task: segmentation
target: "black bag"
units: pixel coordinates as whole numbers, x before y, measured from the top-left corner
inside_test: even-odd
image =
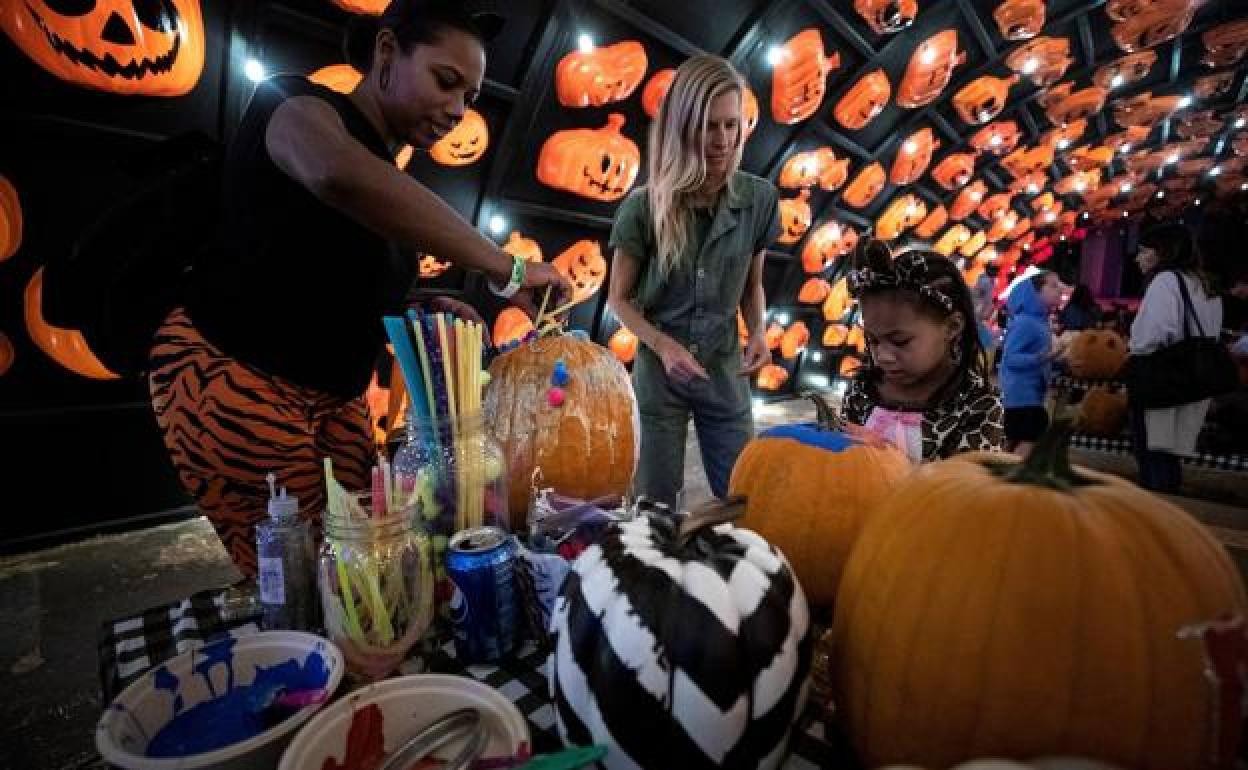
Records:
[[[1193,308],[1186,282],[1181,274],[1174,270],[1184,304],[1183,325],[1184,339],[1149,354],[1130,356],[1125,370],[1129,404],[1144,409],[1164,409],[1195,402],[1233,391],[1239,386],[1237,369],[1228,349],[1215,337],[1207,337]],[[1195,322],[1199,336],[1190,336],[1188,324],[1189,314]]]
[[[223,150],[218,142],[202,134],[186,134],[165,141],[127,167],[132,176],[130,193],[121,197],[79,235],[67,257],[49,259],[44,278],[44,312],[50,323],[81,331],[92,351],[108,369],[126,378],[144,375],[154,335],[169,312],[181,301],[186,274],[203,250],[215,243],[218,221]]]

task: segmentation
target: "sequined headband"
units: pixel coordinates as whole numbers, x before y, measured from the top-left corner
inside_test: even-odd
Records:
[[[848,288],[852,297],[859,298],[864,292],[881,289],[896,289],[911,290],[940,307],[947,313],[952,313],[955,307],[953,298],[936,287],[929,285],[930,270],[927,257],[921,252],[912,251],[901,254],[892,260],[890,269],[886,271],[878,271],[866,266],[852,270],[847,277]]]

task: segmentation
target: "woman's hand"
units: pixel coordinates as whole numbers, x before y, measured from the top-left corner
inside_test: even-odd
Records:
[[[740,374],[745,377],[757,372],[765,365],[770,363],[771,357],[770,351],[767,347],[764,334],[752,334],[743,353],[743,362]]]
[[[428,302],[428,306],[431,311],[448,313],[456,316],[464,320],[484,325],[484,320],[472,306],[459,300],[444,296],[432,297]]]
[[[667,376],[674,381],[685,383],[697,378],[709,380],[709,376],[705,370],[685,347],[671,337],[661,335],[653,351],[661,358]]]

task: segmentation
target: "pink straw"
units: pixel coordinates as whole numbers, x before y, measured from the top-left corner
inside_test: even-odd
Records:
[[[373,466],[371,473],[372,499],[372,515],[375,517],[384,517],[386,514],[386,502],[382,471],[379,466]]]

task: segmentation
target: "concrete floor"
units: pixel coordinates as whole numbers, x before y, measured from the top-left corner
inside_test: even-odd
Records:
[[[0,560],[0,615],[7,623],[0,640],[0,688],[8,695],[0,701],[0,767],[21,770],[103,768],[93,750],[93,726],[100,713],[96,647],[99,624],[206,589],[226,585],[238,578],[207,520],[200,518],[120,535],[95,538],[80,543]],[[1205,522],[1228,548],[1244,575],[1248,570],[1248,477],[1206,473],[1188,473],[1185,491],[1240,502],[1237,506],[1185,497],[1173,500]],[[710,497],[692,429],[686,459],[686,506],[692,506]],[[812,418],[813,412],[801,401],[761,408],[758,427]],[[1076,462],[1130,476],[1135,471],[1130,459],[1098,453],[1077,452]]]

